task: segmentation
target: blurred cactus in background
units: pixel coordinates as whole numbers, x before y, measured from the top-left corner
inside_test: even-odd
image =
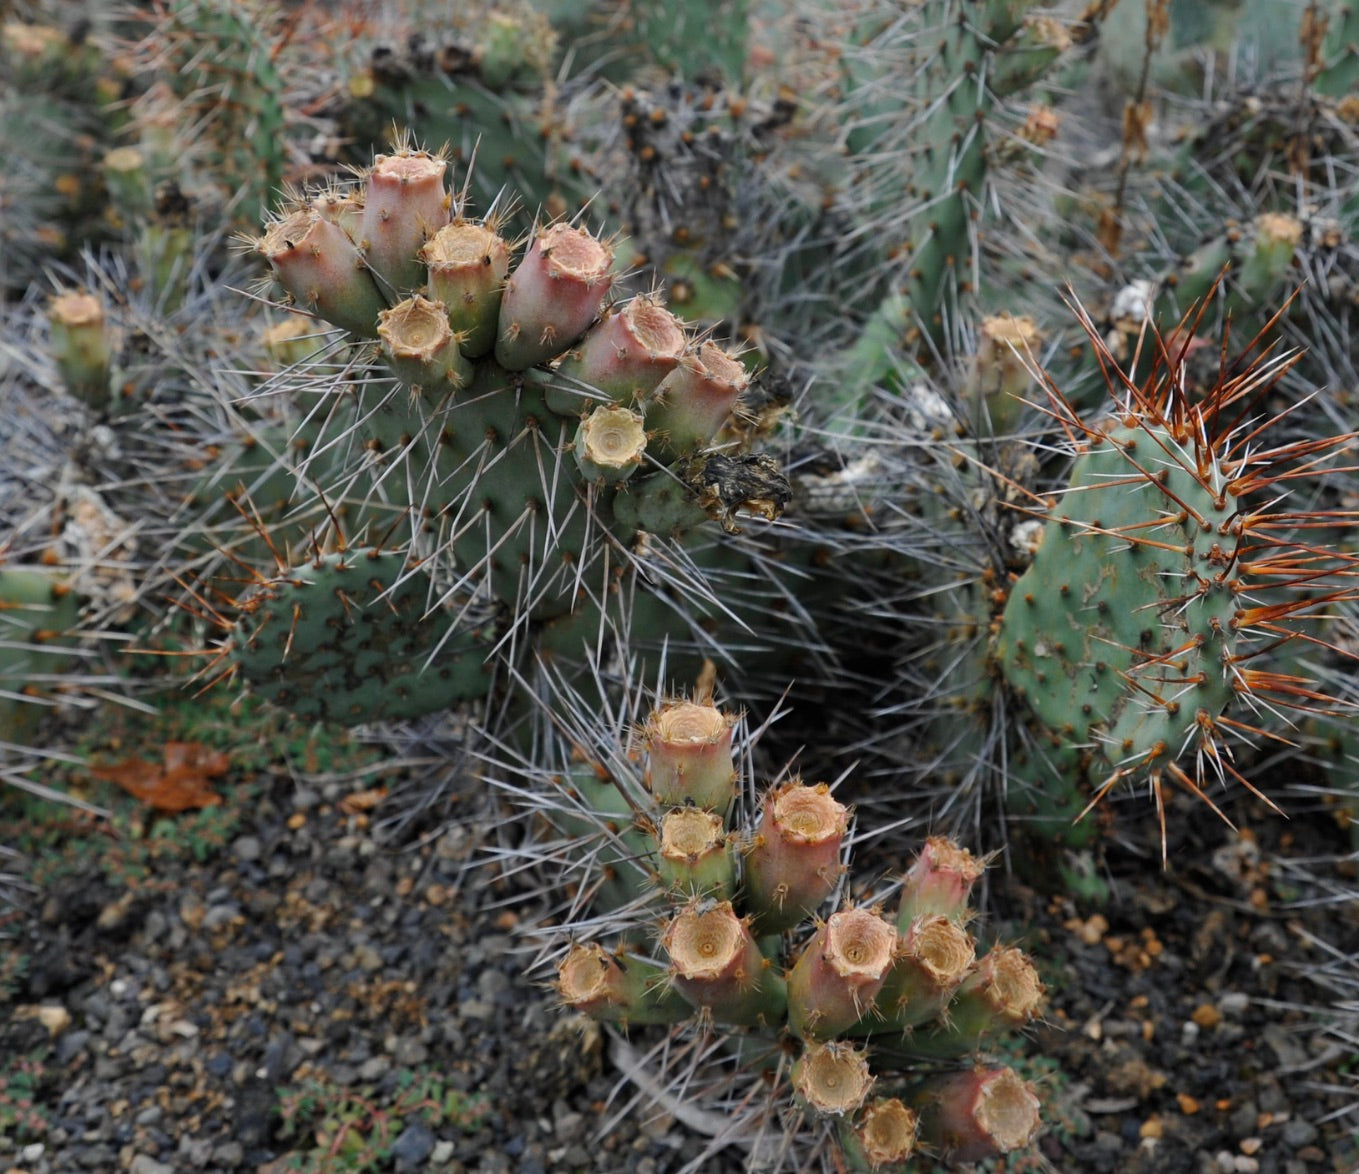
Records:
[[[137,47],[140,71],[156,80],[140,98],[138,116],[150,168],[188,186],[190,174],[197,174],[214,187],[222,218],[244,224],[257,221],[275,204],[284,178],[287,150],[283,82],[274,59],[287,34],[272,30],[269,9],[257,4],[223,3],[219,0],[174,0],[155,9],[149,33]]]
[[[40,278],[44,264],[74,257],[82,245],[108,237],[111,227],[104,221],[99,162],[128,117],[123,106],[132,82],[124,63],[110,59],[90,37],[86,22],[63,27],[54,24],[5,20],[0,26],[0,154],[6,165],[0,172],[0,288],[9,294]]]

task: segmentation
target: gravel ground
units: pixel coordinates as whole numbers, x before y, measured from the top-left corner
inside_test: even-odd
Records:
[[[545,986],[526,979],[523,928],[536,916],[535,896],[469,863],[494,825],[477,799],[456,826],[395,850],[375,839],[363,783],[302,782],[275,771],[235,785],[232,806],[156,820],[121,798],[116,834],[74,811],[30,827],[31,806],[0,798],[13,842],[30,846],[29,859],[5,865],[35,885],[31,898],[1,919],[0,964],[0,1170],[29,1173],[307,1170],[677,1171],[691,1163],[719,1173],[746,1165],[734,1150],[702,1159],[706,1140],[664,1112],[626,1111],[607,1037],[564,1018]],[[1354,1021],[1320,1016],[1317,1003],[1358,996],[1359,918],[1352,898],[1312,905],[1331,874],[1344,894],[1343,836],[1327,819],[1260,822],[1261,843],[1196,819],[1174,858],[1194,862],[1165,877],[1136,852],[1113,855],[1118,896],[1098,915],[1039,898],[1020,885],[994,886],[987,926],[1039,956],[1051,994],[1047,1023],[1037,1031],[1032,1072],[1050,1099],[1047,1135],[1009,1170],[1300,1173],[1356,1170]]]
[[[80,853],[76,869],[47,882],[16,928],[27,962],[12,1002],[0,1004],[0,1054],[13,1072],[27,1066],[35,1104],[29,1125],[7,1128],[0,1104],[0,1162],[32,1174],[127,1170],[140,1174],[198,1170],[670,1170],[696,1155],[701,1143],[665,1120],[626,1119],[600,1140],[594,1131],[617,1080],[604,1069],[605,1040],[596,1032],[584,1035],[557,1011],[550,991],[522,978],[523,942],[514,935],[523,910],[499,906],[507,894],[464,868],[480,840],[477,826],[454,828],[417,851],[387,852],[369,835],[365,813],[346,814],[339,784],[314,788],[279,780],[250,802],[225,848],[200,865],[189,855],[165,853],[146,876],[117,852]],[[88,832],[76,818],[72,838]]]

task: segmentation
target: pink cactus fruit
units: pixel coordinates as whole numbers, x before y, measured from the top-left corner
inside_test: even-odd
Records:
[[[612,250],[586,231],[559,222],[540,231],[507,282],[501,303],[495,357],[508,370],[524,370],[559,354],[581,336],[599,314],[611,283]]]

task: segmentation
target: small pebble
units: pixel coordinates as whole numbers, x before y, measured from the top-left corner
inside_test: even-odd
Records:
[[[203,918],[203,928],[209,932],[227,926],[239,914],[237,909],[234,905],[221,904],[210,907]]]
[[[38,1019],[53,1037],[58,1036],[72,1024],[72,1018],[69,1011],[63,1005],[42,1005],[37,1012]]]
[[[391,1067],[391,1062],[386,1056],[374,1056],[363,1062],[359,1069],[359,1079],[367,1083],[373,1083],[381,1079]]]
[[[398,1136],[391,1149],[391,1156],[394,1160],[398,1170],[413,1170],[422,1168],[435,1148],[436,1139],[432,1131],[422,1123],[416,1122],[407,1126]]]
[[[244,1149],[238,1142],[230,1141],[217,1146],[212,1153],[212,1160],[220,1166],[226,1169],[233,1169],[241,1165],[244,1160]]]
[[[1218,1007],[1213,1004],[1205,1003],[1200,1005],[1192,1012],[1192,1021],[1203,1029],[1210,1029],[1217,1026],[1223,1018],[1222,1013]]]
[[[1258,1117],[1258,1109],[1253,1100],[1247,1100],[1238,1106],[1232,1111],[1228,1120],[1228,1128],[1232,1138],[1241,1139],[1249,1137],[1255,1133]]]
[[[1281,1132],[1284,1143],[1293,1148],[1300,1148],[1310,1145],[1316,1140],[1318,1133],[1316,1127],[1309,1122],[1299,1118],[1293,1118],[1284,1125]]]
[[[408,1036],[402,1036],[396,1043],[394,1054],[395,1061],[403,1067],[414,1068],[423,1065],[428,1059],[429,1055],[428,1048],[416,1038]]]

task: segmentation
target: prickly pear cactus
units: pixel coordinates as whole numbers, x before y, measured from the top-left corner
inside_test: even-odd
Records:
[[[1199,319],[1185,320],[1175,337],[1158,339],[1153,373],[1142,386],[1127,384],[1111,417],[1086,422],[1050,388],[1054,415],[1066,429],[1078,453],[1067,485],[1053,497],[1033,561],[1011,589],[994,637],[993,656],[1008,685],[1023,699],[1053,751],[1049,762],[1067,781],[1038,781],[1049,802],[1058,795],[1058,823],[1066,822],[1085,803],[1072,783],[1087,772],[1095,786],[1088,807],[1125,779],[1147,780],[1156,797],[1165,838],[1163,783],[1170,781],[1204,799],[1214,782],[1247,782],[1236,766],[1232,740],[1270,726],[1269,714],[1305,709],[1317,694],[1304,676],[1273,671],[1266,653],[1281,663],[1285,644],[1316,640],[1310,627],[1353,595],[1354,555],[1314,543],[1311,531],[1335,514],[1289,509],[1279,493],[1300,477],[1320,476],[1350,441],[1349,435],[1288,439],[1262,408],[1263,399],[1299,356],[1266,354],[1229,370],[1224,357],[1214,384],[1196,396],[1186,384],[1186,360]],[[1027,788],[1015,787],[1011,797],[1044,808]]]
[[[404,573],[431,603],[494,608],[499,650],[509,656],[541,639],[555,651],[576,656],[625,610],[635,630],[648,548],[677,541],[712,517],[732,528],[738,511],[775,518],[788,498],[788,486],[772,461],[739,445],[710,450],[737,407],[749,377],[737,358],[710,340],[695,340],[657,298],[645,294],[612,306],[613,256],[608,242],[565,222],[540,225],[517,258],[497,216],[472,219],[447,191],[445,159],[405,147],[377,159],[358,187],[328,190],[299,200],[268,225],[256,247],[296,307],[346,332],[337,347],[378,360],[359,377],[334,376],[334,366],[290,367],[280,378],[302,417],[294,444],[300,476],[317,487],[344,546],[405,551],[411,564]],[[238,663],[254,681],[288,673],[281,661],[303,655],[292,642],[245,633],[229,638]],[[412,691],[427,709],[441,708],[474,687]],[[329,717],[372,718],[357,701],[326,710]],[[425,625],[426,656],[443,640],[435,625]],[[371,608],[388,606],[380,595],[368,597]],[[299,695],[290,688],[277,696],[288,703]]]
[[[566,1006],[602,1022],[624,1026],[673,1025],[669,1055],[685,1056],[692,1038],[717,1037],[724,1060],[653,1075],[658,1085],[683,1079],[687,1097],[712,1098],[732,1111],[731,1131],[756,1148],[766,1130],[800,1161],[849,1159],[854,1169],[913,1170],[925,1156],[972,1162],[1023,1148],[1037,1133],[1040,1105],[1034,1091],[1012,1071],[985,1059],[999,1041],[1036,1015],[1043,991],[1032,965],[1019,950],[997,945],[981,954],[967,927],[969,894],[985,865],[948,840],[931,839],[903,878],[893,910],[870,898],[851,900],[844,886],[851,814],[826,787],[788,779],[758,796],[737,766],[737,720],[706,701],[663,702],[641,726],[640,742],[597,747],[598,758],[576,743],[571,767],[545,812],[577,848],[555,852],[594,900],[593,909],[575,908],[559,925],[575,939],[557,961],[557,988]],[[800,1133],[783,1136],[793,1106],[802,1110]],[[973,1058],[967,1073],[946,1070],[960,1057]],[[581,941],[574,924],[589,920],[589,934]],[[758,1096],[748,1087],[772,1080]]]
[[[1116,359],[1093,322],[1084,321],[1114,397],[1100,414],[1074,404],[1035,360],[1041,344],[1030,323],[987,321],[960,396],[918,377],[900,396],[933,467],[918,461],[900,517],[902,623],[889,706],[895,732],[881,740],[913,787],[928,792],[944,825],[989,838],[985,796],[1005,795],[1007,839],[1027,870],[1088,898],[1105,899],[1095,854],[1101,831],[1119,812],[1111,807],[1089,819],[1094,804],[1116,789],[1144,786],[1155,798],[1164,843],[1167,839],[1167,785],[1217,805],[1223,786],[1250,788],[1256,746],[1301,739],[1314,712],[1352,713],[1352,703],[1324,680],[1344,645],[1341,611],[1353,597],[1352,515],[1342,507],[1343,452],[1352,435],[1302,422],[1291,387],[1300,356],[1251,339],[1242,354],[1225,347],[1211,307],[1201,307],[1164,335],[1144,330],[1140,353]],[[1046,408],[1071,454],[1070,466],[1058,462],[1053,446],[1015,438],[1004,401],[1015,395]]]
[[[414,717],[488,690],[487,635],[447,607],[431,606],[423,579],[412,578],[401,554],[362,549],[323,554],[260,585],[240,604],[243,615],[230,648],[241,675],[257,695],[285,707],[302,720],[363,721]]]
[[[914,7],[909,21],[889,6],[868,9],[843,56],[849,108],[849,145],[860,171],[847,198],[854,203],[860,220],[885,237],[891,250],[906,261],[898,290],[882,304],[845,366],[847,400],[890,373],[881,360],[881,337],[949,345],[976,304],[983,271],[978,227],[988,207],[987,186],[994,152],[987,147],[1005,98],[1022,93],[1052,68],[1074,39],[1059,21],[1034,14],[1023,0],[933,0]]]

